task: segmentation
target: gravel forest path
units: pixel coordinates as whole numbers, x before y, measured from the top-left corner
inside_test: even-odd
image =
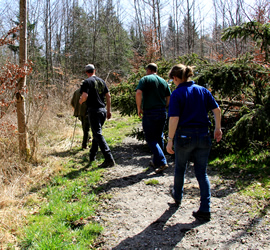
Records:
[[[174,249],[270,249],[270,214],[267,203],[264,211],[258,215],[251,213],[253,205],[251,199],[241,194],[236,190],[233,177],[229,179],[221,179],[214,171],[208,170],[212,195],[211,201],[212,217],[211,222],[201,223],[192,218],[192,211],[197,211],[199,204],[199,190],[192,166],[187,169],[183,201],[179,208],[175,206],[173,200],[170,196],[169,190],[173,183],[174,161],[168,156],[169,169],[165,170],[163,174],[155,174],[154,169],[148,166],[151,156],[143,143],[129,137],[113,152],[117,165],[108,169],[105,174],[103,184],[104,190],[102,194],[103,202],[98,210],[97,220],[103,224],[104,230],[95,246],[99,249]],[[153,179],[158,180],[158,184],[151,185],[146,182]]]

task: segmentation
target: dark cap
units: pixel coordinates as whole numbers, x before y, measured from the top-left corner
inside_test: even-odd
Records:
[[[147,70],[149,68],[151,70],[157,72],[158,67],[157,66],[155,63],[149,63],[146,68]]]
[[[92,70],[96,69],[95,68],[93,64],[89,64],[85,66],[85,71]]]

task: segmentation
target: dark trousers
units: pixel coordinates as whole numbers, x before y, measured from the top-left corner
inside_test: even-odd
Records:
[[[145,138],[153,154],[153,162],[155,166],[159,167],[164,165],[168,163],[166,159],[163,151],[164,147],[163,132],[165,124],[166,118],[166,111],[164,107],[160,109],[144,110],[142,122]]]
[[[183,128],[177,130],[175,134],[174,144],[175,158],[175,165],[174,188],[174,196],[177,201],[181,202],[183,196],[184,178],[186,170],[187,165],[191,157],[194,162],[195,175],[199,184],[201,197],[199,210],[203,212],[210,212],[210,198],[211,196],[210,185],[207,173],[208,158],[211,148],[212,143],[210,135],[207,128]]]
[[[89,137],[89,131],[90,125],[88,117],[88,115],[84,116],[80,116],[79,118],[82,124],[83,134],[83,139],[82,146],[83,148],[87,146],[88,141]]]
[[[96,156],[99,147],[102,152],[104,156],[105,160],[112,160],[113,158],[109,147],[107,144],[105,139],[102,134],[102,127],[106,119],[106,109],[100,109],[96,111],[89,111],[88,114],[91,128],[93,136],[92,145],[90,151],[90,159],[94,159]]]

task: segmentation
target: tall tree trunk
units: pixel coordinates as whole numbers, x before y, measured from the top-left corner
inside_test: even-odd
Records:
[[[46,52],[45,50],[46,56],[46,80],[47,84],[49,84],[50,74],[50,59],[49,61],[50,55],[50,48],[49,31],[49,24],[50,6],[50,0],[46,0],[45,18],[45,36]]]
[[[135,16],[137,27],[138,28],[135,28],[137,35],[136,34],[137,38],[139,35],[139,39],[142,45],[143,41],[144,43],[143,34],[145,30],[145,28],[143,24],[141,11],[140,4],[139,5],[138,0],[134,0]]]
[[[23,93],[25,89],[26,85],[26,76],[23,77],[18,80],[17,91],[16,95],[17,103],[17,119],[18,123],[19,141],[19,147],[20,155],[25,158],[29,155],[28,138],[26,124],[25,100]],[[20,30],[20,35],[19,56],[19,66],[24,69],[27,58],[27,0],[20,0],[20,22],[22,26]]]
[[[176,0],[174,0],[174,5],[173,5],[174,10],[173,11],[174,15],[174,19],[176,26],[176,44],[174,48],[174,59],[175,57],[175,56],[180,54],[180,42],[179,40],[180,36],[179,32],[180,33],[179,21],[178,12],[178,1]]]
[[[191,52],[191,45],[192,41],[191,32],[191,23],[190,25],[191,17],[191,13],[189,0],[187,0],[187,34],[185,35],[187,40],[187,54],[190,54]]]
[[[158,25],[157,29],[158,33],[158,39],[159,51],[160,55],[158,56],[162,57],[163,55],[163,50],[162,45],[163,47],[162,39],[161,24],[161,5],[160,0],[157,0],[157,12],[158,18],[157,16],[158,20],[157,19]]]

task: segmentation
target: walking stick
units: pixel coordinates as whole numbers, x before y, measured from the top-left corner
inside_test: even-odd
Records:
[[[76,117],[74,129],[72,139],[70,150],[72,149],[73,142],[74,138],[75,132],[77,121],[77,117]]]

